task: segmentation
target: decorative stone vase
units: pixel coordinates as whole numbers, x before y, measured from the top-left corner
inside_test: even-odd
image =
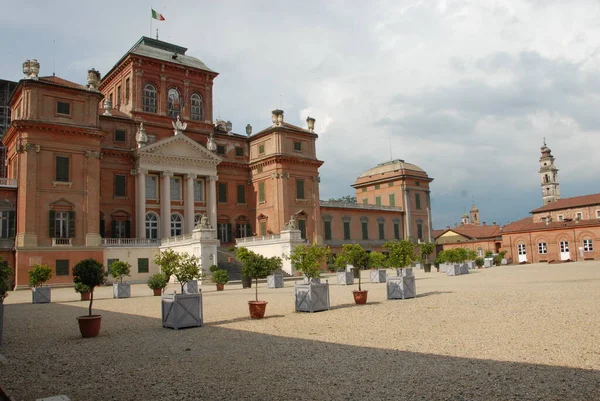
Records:
[[[373,270],[370,270],[370,282],[373,283],[382,283],[386,282],[387,272],[385,269],[377,269]]]
[[[85,315],[77,317],[78,322],[81,334],[83,338],[92,338],[98,336],[101,328],[101,323],[102,315]]]
[[[33,287],[32,290],[32,303],[35,304],[46,303],[50,303],[51,301],[51,287],[47,286],[42,286],[38,287]]]
[[[220,283],[216,283],[216,290],[219,291],[224,291],[224,284]]]
[[[387,291],[387,299],[401,299],[412,298],[416,297],[416,291],[415,276],[388,276],[386,281]]]
[[[284,286],[283,274],[274,274],[272,275],[267,276],[267,280],[268,288],[283,288]]]
[[[367,300],[368,292],[367,290],[363,290],[359,291],[360,290],[351,291],[353,292],[353,294],[354,300],[356,304],[366,304]]]
[[[183,289],[184,294],[195,294],[199,293],[198,285],[198,281],[196,280],[189,280],[184,284]]]
[[[90,292],[88,291],[86,292],[80,293],[81,302],[82,301],[89,301],[90,299]]]
[[[262,319],[264,316],[266,309],[267,302],[265,301],[248,301],[250,317],[253,319]]]
[[[156,296],[161,296],[162,292],[163,291],[159,288],[157,289],[153,289],[153,295]]]
[[[313,282],[308,284],[295,284],[294,288],[295,294],[295,310],[298,312],[314,312],[328,310],[330,309],[329,284],[327,283],[322,284]]]
[[[451,265],[447,265],[447,267],[446,272],[447,276],[456,276],[461,274],[461,265],[457,264],[449,264]]]
[[[113,283],[113,298],[130,298],[131,296],[131,290],[130,283]]]
[[[303,284],[311,284],[309,283],[319,284],[321,283],[321,279],[319,278],[309,278],[305,276],[303,278]]]
[[[350,285],[354,284],[354,276],[352,272],[343,271],[341,272],[337,272],[337,278],[338,284],[345,285]]]
[[[202,294],[199,292],[194,294],[164,294],[161,301],[162,311],[162,327],[177,329],[191,327],[200,327],[203,325]]]

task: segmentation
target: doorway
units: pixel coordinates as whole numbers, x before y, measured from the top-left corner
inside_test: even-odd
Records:
[[[569,242],[567,241],[560,241],[560,245],[559,243],[560,249],[560,259],[562,260],[566,260],[570,259]]]
[[[520,263],[527,262],[526,249],[526,247],[524,243],[520,243],[519,245],[518,243],[518,262]]]

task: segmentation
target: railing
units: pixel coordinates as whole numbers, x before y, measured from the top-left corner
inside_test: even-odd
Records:
[[[281,234],[269,234],[271,235],[260,236],[256,236],[240,238],[237,238],[236,241],[239,244],[251,242],[261,241],[268,240],[276,240],[281,238]]]
[[[55,247],[63,247],[72,246],[72,238],[52,238],[52,246]]]
[[[101,244],[107,247],[141,247],[145,246],[148,247],[155,246],[159,246],[161,242],[159,239],[135,238],[103,238]]]
[[[165,238],[162,239],[161,243],[164,244],[173,243],[181,241],[189,240],[193,239],[193,233],[189,233],[187,234],[173,236]]]
[[[9,187],[16,188],[17,186],[17,180],[12,178],[0,178],[0,187]]]
[[[337,207],[357,209],[385,210],[402,211],[402,207],[398,206],[391,206],[377,205],[356,203],[349,203],[338,201],[328,201],[320,200],[320,206],[331,207]]]

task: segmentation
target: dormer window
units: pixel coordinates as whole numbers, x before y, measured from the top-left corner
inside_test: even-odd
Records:
[[[56,106],[56,113],[62,115],[70,116],[70,103],[61,101],[57,101]]]
[[[302,152],[302,143],[298,141],[295,141],[294,144],[294,151],[298,152]]]

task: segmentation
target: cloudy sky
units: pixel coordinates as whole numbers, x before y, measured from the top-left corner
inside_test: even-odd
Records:
[[[600,6],[598,1],[503,0],[359,1],[287,1],[131,0],[123,1],[35,0],[27,2],[6,2],[0,15],[0,33],[4,40],[0,78],[19,80],[23,59],[38,58],[42,75],[51,75],[53,64],[57,75],[84,84],[87,69],[93,67],[104,73],[143,35],[150,34],[150,7],[164,14],[166,22],[153,21],[153,37],[158,26],[160,39],[188,47],[188,52],[219,73],[214,90],[215,116],[233,121],[234,131],[243,132],[247,122],[257,131],[269,125],[271,109],[284,108],[287,122],[303,126],[307,114],[317,118],[318,157],[326,162],[321,169],[321,199],[353,194],[350,184],[365,170],[392,157],[419,165],[433,177],[432,190],[434,225],[437,229],[456,223],[475,199],[483,221],[503,223],[527,216],[529,211],[541,205],[541,191],[537,172],[540,147],[544,137],[556,158],[563,197],[600,192],[597,176],[600,165]]]

